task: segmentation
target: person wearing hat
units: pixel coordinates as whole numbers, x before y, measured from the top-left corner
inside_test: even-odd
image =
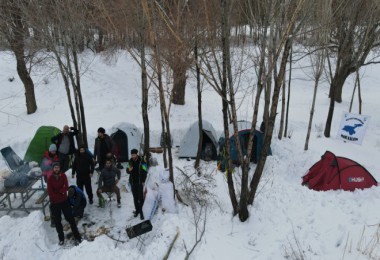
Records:
[[[134,213],[134,217],[137,217],[140,213],[140,219],[143,220],[144,216],[142,211],[142,207],[144,202],[143,193],[144,184],[147,177],[147,165],[138,154],[137,149],[131,149],[131,158],[128,163],[128,168],[127,166],[126,171],[129,175],[129,181],[131,185],[134,202],[135,209]]]
[[[74,136],[78,136],[78,131],[76,128],[65,125],[63,128],[62,132],[52,137],[51,140],[52,143],[56,144],[59,158],[60,160],[61,165],[61,169],[62,173],[67,171],[69,167],[70,157],[71,156],[75,153],[76,149],[75,148]]]
[[[68,201],[71,207],[73,217],[76,218],[74,217],[82,218],[84,213],[84,210],[87,204],[87,201],[85,196],[82,190],[74,185],[71,185],[68,189]]]
[[[53,170],[51,165],[55,162],[59,163],[59,158],[57,154],[57,148],[55,144],[51,144],[48,150],[44,152],[43,158],[40,164],[41,172],[42,170],[42,175],[46,183],[48,178],[52,175]],[[49,206],[51,219],[50,217],[51,225],[50,223],[51,227],[55,227],[55,224],[54,219],[51,213],[51,203]]]
[[[105,165],[106,157],[107,154],[110,153],[114,154],[114,144],[111,138],[105,133],[105,129],[103,127],[99,127],[97,133],[98,131],[98,136],[95,140],[94,153],[94,160],[98,162],[99,164],[99,172],[100,170],[101,172]]]
[[[68,180],[65,174],[60,171],[60,163],[55,161],[52,165],[52,175],[48,177],[47,182],[47,190],[49,197],[51,205],[51,209],[52,215],[54,219],[56,231],[57,231],[59,240],[59,245],[64,245],[64,236],[63,227],[61,221],[62,212],[66,220],[70,225],[73,234],[75,239],[75,243],[78,244],[81,242],[81,236],[76,225],[68,200],[67,192],[68,190]]]
[[[76,182],[77,186],[83,191],[84,186],[89,200],[89,204],[93,204],[93,194],[91,180],[94,170],[94,162],[91,155],[87,152],[85,146],[80,144],[78,153],[75,156],[75,158],[72,165],[72,177],[75,178],[75,173],[77,178]]]
[[[48,151],[45,151],[43,158],[40,164],[40,165],[42,172],[42,176],[44,176],[45,183],[47,181],[48,175],[49,177],[52,173],[52,166],[53,162],[59,162],[59,158],[57,154],[57,148],[55,144],[51,144],[49,147]]]
[[[117,207],[120,208],[121,206],[121,201],[120,190],[117,185],[120,179],[121,175],[121,173],[119,169],[114,166],[111,159],[106,159],[105,166],[101,172],[98,183],[98,186],[97,195],[99,199],[99,207],[104,207],[104,199],[102,195],[102,192],[113,192],[116,194],[117,198]]]

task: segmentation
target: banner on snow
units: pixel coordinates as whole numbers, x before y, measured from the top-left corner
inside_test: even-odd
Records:
[[[351,114],[353,113],[344,112],[342,118],[339,130],[337,136],[337,138],[349,142],[361,145],[364,137],[367,126],[369,122],[370,117],[365,115]]]

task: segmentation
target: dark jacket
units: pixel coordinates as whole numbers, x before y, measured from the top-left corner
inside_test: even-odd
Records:
[[[103,168],[103,169],[99,178],[98,184],[98,188],[100,188],[104,186],[109,187],[110,187],[114,186],[116,182],[116,177],[119,181],[121,176],[120,170],[115,167],[116,166],[112,166],[108,168],[107,167]]]
[[[73,196],[68,198],[68,201],[71,207],[72,207],[73,215],[76,216],[80,215],[83,213],[83,209],[86,207],[87,201],[85,196],[82,190],[79,188],[73,185],[69,187],[71,188],[72,186],[75,190],[74,194]]]
[[[94,171],[94,163],[93,159],[89,153],[85,152],[82,154],[78,151],[75,156],[75,158],[72,165],[72,174],[74,177],[76,172],[77,174],[77,179],[82,180],[86,180],[90,179],[90,173],[91,175]]]
[[[147,166],[146,162],[142,160],[140,156],[139,155],[136,161],[135,161],[132,159],[129,160],[129,165],[126,169],[126,171],[129,175],[129,182],[132,184],[130,185],[135,185],[144,183],[147,177]],[[132,171],[129,171],[129,167],[131,166],[133,167]]]
[[[94,152],[94,158],[98,160],[99,162],[99,158],[105,159],[107,153],[110,152],[113,154],[114,154],[114,143],[110,137],[106,134],[104,134],[104,137],[103,137],[108,151],[101,151],[101,143],[102,141],[100,137],[98,137],[95,139]]]
[[[48,177],[47,182],[47,190],[50,200],[51,204],[56,204],[61,203],[67,201],[68,181],[66,176],[64,173],[60,173],[58,179],[56,179],[53,175],[53,174]]]
[[[70,145],[69,150],[69,154],[73,154],[76,150],[75,147],[74,136],[78,135],[78,130],[73,127],[70,128],[71,131],[67,134],[69,139]],[[62,141],[63,137],[63,133],[62,132],[51,138],[51,142],[55,144],[56,144],[57,148],[57,152],[59,149],[59,147]]]

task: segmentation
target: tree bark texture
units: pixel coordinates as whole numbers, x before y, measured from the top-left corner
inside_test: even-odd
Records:
[[[196,66],[197,89],[198,112],[199,130],[198,128],[199,133],[199,137],[197,154],[196,159],[194,166],[195,169],[198,169],[199,167],[201,156],[202,151],[203,135],[202,111],[202,94],[201,90],[200,73],[200,69],[198,63],[198,46],[196,45],[194,49],[195,62]]]
[[[12,25],[11,29],[13,34],[8,37],[10,46],[16,57],[17,68],[17,72],[20,78],[23,83],[25,91],[27,114],[32,114],[37,111],[37,106],[35,97],[34,86],[33,80],[31,78],[26,65],[25,59],[24,48],[25,48],[24,43],[25,28],[22,22],[22,18],[20,14],[21,10],[19,8],[13,7],[14,10],[11,15],[12,17]]]
[[[186,75],[186,67],[182,66],[182,64],[176,64],[176,65],[173,69],[173,86],[172,103],[178,105],[184,105],[185,103],[185,98],[186,80],[187,76]]]

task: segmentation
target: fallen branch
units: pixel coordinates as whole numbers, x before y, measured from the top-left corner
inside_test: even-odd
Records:
[[[163,260],[167,260],[175,243],[179,235],[179,228],[177,227],[176,231],[177,229],[177,231],[175,236],[169,247],[169,248],[166,254],[163,258]]]

